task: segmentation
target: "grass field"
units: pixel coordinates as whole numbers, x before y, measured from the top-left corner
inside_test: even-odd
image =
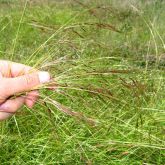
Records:
[[[40,94],[40,98],[34,108],[30,109],[23,107],[15,116],[8,120],[0,123],[0,164],[6,165],[11,164],[28,164],[51,165],[55,164],[120,165],[138,165],[142,164],[147,165],[161,165],[165,164],[165,42],[165,23],[164,19],[165,15],[165,5],[164,1],[158,0],[142,1],[130,0],[105,0],[101,1],[97,0],[60,0],[41,0],[22,1],[20,0],[0,0],[0,59],[11,60],[29,65],[41,70],[45,70],[50,72],[58,85],[58,89],[54,91],[50,91],[46,89],[41,89]]]

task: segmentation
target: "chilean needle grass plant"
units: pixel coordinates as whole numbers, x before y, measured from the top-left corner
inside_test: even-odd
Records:
[[[36,105],[32,110],[25,107],[20,110],[13,118],[5,122],[1,123],[1,163],[6,164],[123,164],[163,164],[165,155],[164,154],[165,147],[164,138],[164,108],[165,104],[164,100],[165,92],[164,77],[165,79],[164,68],[165,62],[163,58],[164,46],[164,37],[162,34],[164,24],[163,19],[165,14],[163,10],[165,7],[163,2],[142,2],[137,6],[128,2],[129,6],[129,11],[122,7],[115,7],[113,1],[79,1],[65,1],[57,2],[45,1],[41,2],[35,1],[7,2],[1,3],[0,19],[2,26],[0,31],[1,44],[0,46],[1,58],[5,59],[9,59],[32,66],[34,70],[43,70],[51,72],[52,78],[50,82],[37,88],[40,92],[39,100]],[[24,92],[18,95],[25,95]]]

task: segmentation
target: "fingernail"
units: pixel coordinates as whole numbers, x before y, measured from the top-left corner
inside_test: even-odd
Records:
[[[42,71],[44,72],[39,72],[39,77],[40,83],[46,83],[50,81],[50,74],[47,72]]]

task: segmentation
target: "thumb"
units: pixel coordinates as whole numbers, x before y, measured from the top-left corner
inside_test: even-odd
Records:
[[[13,78],[5,78],[6,89],[5,92],[6,90],[6,95],[10,96],[16,94],[16,93],[25,92],[31,90],[39,85],[44,83],[49,82],[50,78],[50,74],[47,72],[36,72],[34,73],[25,75]]]

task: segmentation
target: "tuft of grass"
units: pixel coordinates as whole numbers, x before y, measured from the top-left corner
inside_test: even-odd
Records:
[[[165,105],[164,96],[165,98],[164,47],[164,27],[165,5],[163,1],[128,1],[123,5],[116,5],[113,0],[100,2],[95,0],[91,1],[86,0],[82,1],[41,1],[33,0],[17,2],[5,1],[8,3],[1,2],[0,17],[1,26],[0,33],[0,57],[3,59],[9,59],[29,65],[33,66],[34,69],[47,70],[52,74],[52,81],[38,88],[40,91],[40,97],[35,107],[31,109],[24,107],[13,117],[7,121],[0,123],[0,129],[1,133],[0,160],[1,164],[116,164],[163,164],[165,160],[165,114],[164,109]],[[55,86],[56,90],[47,90]],[[126,6],[129,6],[129,10],[126,10]]]

